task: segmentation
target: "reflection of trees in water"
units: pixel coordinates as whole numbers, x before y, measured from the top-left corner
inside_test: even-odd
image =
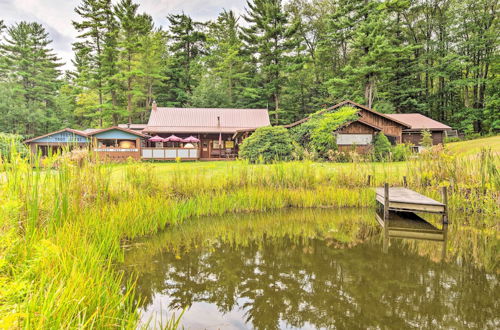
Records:
[[[394,241],[387,255],[381,253],[380,243],[372,241],[348,249],[332,248],[348,245],[332,239],[328,240],[309,238],[275,237],[238,246],[228,243],[220,243],[208,248],[191,249],[188,253],[178,256],[171,252],[159,252],[140,262],[152,268],[143,269],[137,283],[138,292],[146,305],[150,304],[155,293],[160,292],[171,297],[171,308],[181,308],[196,302],[208,302],[216,305],[220,312],[228,312],[236,308],[243,308],[248,322],[258,329],[278,328],[280,319],[294,327],[303,327],[307,322],[317,327],[357,328],[361,326],[401,328],[416,327],[472,327],[483,328],[495,325],[500,298],[496,277],[471,268],[431,262],[428,258],[416,256],[402,242]]]

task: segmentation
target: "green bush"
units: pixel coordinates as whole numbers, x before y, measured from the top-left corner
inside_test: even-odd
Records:
[[[412,153],[411,147],[413,147],[409,144],[398,144],[392,148],[392,160],[395,161],[407,161]]]
[[[316,154],[319,158],[328,159],[328,152],[338,150],[334,133],[334,132],[343,125],[358,118],[357,114],[359,110],[353,107],[345,106],[334,112],[325,112],[322,110],[311,115],[307,121],[291,129],[291,136],[294,141],[299,144],[310,154]]]
[[[4,133],[0,133],[0,157],[7,158],[11,156],[13,151],[14,151],[24,156],[28,155],[28,150],[26,146],[22,142],[23,138],[20,135]]]
[[[381,161],[386,160],[388,157],[391,151],[392,147],[390,142],[386,136],[381,132],[375,136],[374,143],[374,155],[376,160]]]
[[[424,131],[423,129],[421,133],[422,137],[421,142],[420,144],[424,147],[429,148],[433,146],[432,134],[429,130],[425,129]]]
[[[240,147],[239,154],[240,158],[248,160],[253,163],[260,162],[268,163],[273,161],[286,160],[291,159],[293,148],[292,140],[287,129],[281,126],[276,126],[274,127],[262,127],[257,129],[251,136],[244,140]]]

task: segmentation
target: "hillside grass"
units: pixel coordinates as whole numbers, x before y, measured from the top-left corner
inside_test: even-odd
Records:
[[[491,149],[494,154],[500,155],[500,135],[490,137],[471,140],[466,141],[454,142],[446,144],[446,148],[452,152],[461,155],[474,155],[480,153],[483,148]]]
[[[374,209],[375,205],[373,186],[387,182],[393,186],[400,185],[404,174],[411,188],[440,200],[440,185],[449,186],[449,203],[451,211],[463,214],[463,218],[452,220],[452,226],[470,226],[479,230],[497,230],[500,211],[500,157],[485,149],[474,157],[434,150],[405,163],[359,163],[343,164],[300,162],[254,165],[243,162],[149,163],[131,163],[123,165],[96,164],[86,159],[77,163],[65,158],[46,161],[58,165],[56,170],[46,170],[15,153],[0,161],[0,198],[3,202],[0,206],[0,328],[47,328],[51,329],[82,328],[136,328],[138,315],[131,298],[134,285],[128,285],[129,291],[123,291],[122,274],[115,266],[123,261],[123,244],[138,237],[155,233],[169,226],[182,226],[186,219],[221,214],[275,210],[290,207],[308,208],[343,207]],[[367,185],[367,175],[373,176],[371,187]],[[481,217],[467,217],[466,214],[481,214]]]

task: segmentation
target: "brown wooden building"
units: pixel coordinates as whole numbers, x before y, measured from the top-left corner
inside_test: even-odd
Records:
[[[402,135],[402,141],[405,143],[410,143],[416,146],[420,146],[423,130],[429,130],[432,135],[432,141],[433,145],[444,144],[445,132],[453,129],[449,126],[418,113],[411,113],[409,114],[390,114],[387,116],[411,126],[408,128],[403,130]]]
[[[188,149],[184,143],[164,143],[160,142],[152,143],[148,141],[142,149],[142,159],[199,159],[203,160],[234,159],[238,153],[238,145],[246,135],[258,128],[271,125],[267,109],[244,109],[222,108],[177,108],[157,107],[154,102],[149,120],[142,133],[163,138],[167,138],[173,135],[180,138],[185,138],[192,136],[201,141]]]
[[[332,112],[345,106],[351,106],[359,109],[359,119],[347,123],[341,127],[335,132],[338,146],[340,151],[348,151],[355,147],[358,152],[366,152],[371,148],[374,136],[379,132],[383,132],[388,138],[392,144],[401,143],[403,130],[411,128],[409,125],[402,122],[387,115],[349,100],[347,100],[326,109],[322,112]],[[284,127],[290,128],[302,124],[310,118],[307,117]]]
[[[345,106],[350,106],[359,109],[357,120],[347,123],[341,127],[335,132],[338,146],[340,151],[348,151],[355,147],[358,152],[366,152],[371,148],[374,136],[379,132],[383,132],[393,144],[402,143],[410,143],[419,148],[421,142],[423,130],[429,130],[432,135],[433,145],[444,143],[445,131],[451,130],[451,127],[423,115],[417,113],[407,114],[383,114],[372,109],[349,100],[347,100],[326,109],[322,112],[331,112]],[[307,117],[284,127],[290,128],[302,124],[310,118]]]

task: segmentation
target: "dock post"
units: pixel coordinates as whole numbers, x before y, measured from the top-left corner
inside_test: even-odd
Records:
[[[367,178],[367,185],[370,186],[371,184],[371,175],[368,175]]]
[[[448,224],[448,203],[447,188],[448,187],[444,186],[442,188],[442,198],[444,206],[444,209],[442,217],[442,224]]]
[[[406,176],[403,176],[403,185],[406,189],[407,187],[407,180]]]
[[[386,234],[388,234],[389,216],[389,187],[388,183],[385,183],[384,186],[384,230]]]

